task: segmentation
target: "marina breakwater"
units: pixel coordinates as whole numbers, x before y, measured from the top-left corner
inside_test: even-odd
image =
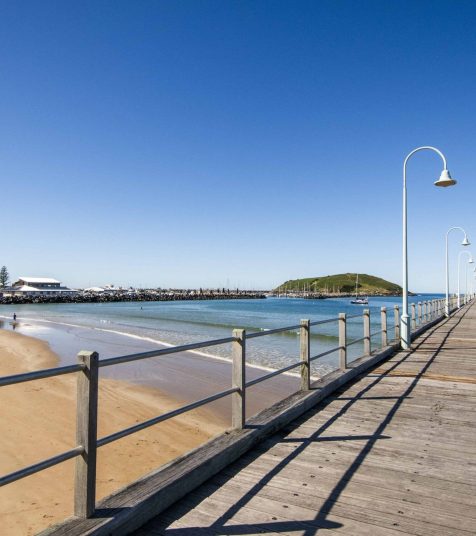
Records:
[[[314,300],[319,299],[351,298],[355,298],[355,292],[320,292],[298,291],[291,291],[287,292],[274,292],[269,296],[283,298],[297,298]],[[397,297],[402,295],[400,293],[367,292],[364,296],[371,297]],[[413,296],[417,294],[409,292],[409,295]]]
[[[8,305],[13,304],[88,303],[127,302],[178,301],[187,300],[219,300],[242,299],[262,299],[266,298],[266,293],[259,291],[242,291],[238,290],[234,291],[226,290],[175,290],[165,291],[144,289],[146,290],[104,292],[98,293],[94,292],[80,291],[71,295],[14,295],[0,296],[0,304]]]

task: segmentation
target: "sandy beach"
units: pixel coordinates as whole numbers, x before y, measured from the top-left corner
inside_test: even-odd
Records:
[[[67,375],[0,388],[1,417],[0,422],[0,474],[6,474],[75,446],[76,375]],[[97,498],[101,498],[222,432],[228,425],[226,420],[202,408],[130,436],[100,449],[98,455]],[[34,534],[52,524],[72,515],[74,459],[6,486],[0,489],[0,523],[2,535],[29,535]],[[106,378],[100,380],[99,413],[99,437],[152,417],[181,405],[182,401],[155,389],[130,384],[124,381]],[[17,333],[0,330],[0,376],[57,366],[59,359],[46,342]]]

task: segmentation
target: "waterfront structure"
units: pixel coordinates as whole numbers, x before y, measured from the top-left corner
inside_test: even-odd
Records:
[[[471,245],[466,232],[462,227],[455,226],[457,227],[452,227],[447,231],[445,245],[446,243],[446,297],[445,314],[448,318],[450,312],[449,295],[449,271],[448,248],[448,238],[451,231],[456,230],[461,230],[464,234],[464,238],[461,245],[466,246]]]
[[[55,279],[40,277],[21,277],[10,287],[4,289],[3,294],[5,296],[26,296],[30,297],[49,296],[73,296],[77,294],[77,291],[61,285],[61,282]]]
[[[447,162],[443,153],[434,147],[430,146],[423,146],[415,149],[408,154],[403,163],[403,255],[403,278],[401,328],[400,332],[401,344],[402,349],[409,349],[411,341],[410,338],[410,332],[408,308],[408,259],[407,236],[407,199],[406,176],[406,169],[409,158],[416,153],[423,150],[430,150],[435,152],[442,158],[444,167],[439,179],[433,183],[436,186],[445,187],[455,185],[456,181],[451,176],[447,168]],[[449,309],[448,294],[448,289],[446,299],[447,313]]]
[[[468,298],[469,291],[468,288],[468,269],[467,264],[474,264],[474,260],[471,252],[465,250],[461,250],[458,255],[458,273],[457,302],[457,306],[459,309],[461,305],[460,286],[460,266],[462,253],[470,256],[469,260],[465,267],[466,282],[465,291],[465,303]]]
[[[220,528],[246,524],[246,534],[257,533],[264,526],[272,533],[333,526],[344,534],[397,533],[388,527],[400,527],[408,533],[429,534],[468,534],[474,524],[470,503],[461,501],[471,484],[469,453],[476,437],[471,422],[471,406],[474,390],[475,350],[464,342],[474,329],[476,318],[472,303],[446,320],[444,316],[444,300],[425,301],[425,315],[419,314],[419,325],[411,335],[413,339],[425,334],[410,352],[399,352],[398,320],[389,327],[386,307],[381,308],[380,331],[372,332],[369,309],[363,312],[364,354],[350,363],[346,347],[358,341],[347,338],[347,314],[321,321],[301,320],[300,324],[263,332],[234,329],[231,337],[100,360],[97,351],[80,351],[77,364],[0,378],[0,387],[77,372],[77,446],[35,464],[0,477],[0,487],[75,458],[75,515],[45,532],[51,536],[122,533],[161,534],[175,530],[178,525],[191,534],[228,533]],[[232,343],[232,387],[103,437],[97,435],[99,368],[227,343]],[[230,395],[233,428],[95,504],[97,449],[194,409]],[[300,359],[281,369],[253,378],[247,378],[246,340],[300,329]],[[300,390],[254,416],[246,416],[246,389],[299,366],[301,383]],[[311,355],[310,327],[338,321],[339,368],[321,378],[311,378],[311,362],[329,353]],[[380,350],[372,351],[371,336],[381,333]],[[440,461],[448,448],[448,437],[452,438],[451,455],[442,466]],[[372,401],[371,410],[360,401]],[[360,505],[363,496],[366,502],[365,512]],[[435,397],[443,402],[435,409]],[[394,508],[397,500],[404,506]],[[439,426],[435,435],[435,418]],[[460,357],[455,361],[455,349]]]

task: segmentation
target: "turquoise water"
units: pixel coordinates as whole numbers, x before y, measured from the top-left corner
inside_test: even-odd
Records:
[[[401,298],[370,298],[368,306],[351,305],[348,298],[317,300],[309,300],[294,298],[269,298],[260,300],[236,300],[81,304],[49,304],[0,306],[0,319],[11,319],[14,311],[20,321],[53,326],[77,326],[94,329],[96,338],[101,333],[109,338],[114,335],[134,337],[147,350],[159,343],[177,345],[230,336],[233,328],[245,328],[248,332],[260,331],[297,324],[303,319],[314,321],[337,317],[339,313],[356,314],[369,307],[371,313],[371,332],[380,330],[380,307],[387,306],[389,327],[393,327],[393,306],[401,302]],[[256,365],[275,368],[287,365],[299,355],[299,342],[298,329],[285,333],[266,336],[247,341],[247,361]],[[337,322],[311,328],[311,355],[315,355],[338,345]],[[315,362],[314,372],[323,373],[335,368],[337,364],[337,352]],[[363,334],[362,318],[348,320],[348,340],[360,338]],[[208,354],[226,358],[230,356],[230,345],[222,345],[203,350]],[[362,355],[362,344],[356,344],[350,348],[350,359]],[[410,303],[443,297],[440,295],[411,296]],[[374,349],[380,345],[380,336],[375,336],[372,340]],[[389,338],[393,337],[393,329],[389,333]],[[4,328],[11,324],[4,321]],[[47,330],[44,338],[48,339]]]

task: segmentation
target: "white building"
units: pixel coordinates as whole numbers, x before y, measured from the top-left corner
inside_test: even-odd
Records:
[[[77,291],[73,290],[61,285],[61,282],[51,278],[27,277],[20,277],[12,286],[3,290],[3,295],[5,296],[9,295],[38,296],[56,296],[67,295],[69,296],[76,295]]]

